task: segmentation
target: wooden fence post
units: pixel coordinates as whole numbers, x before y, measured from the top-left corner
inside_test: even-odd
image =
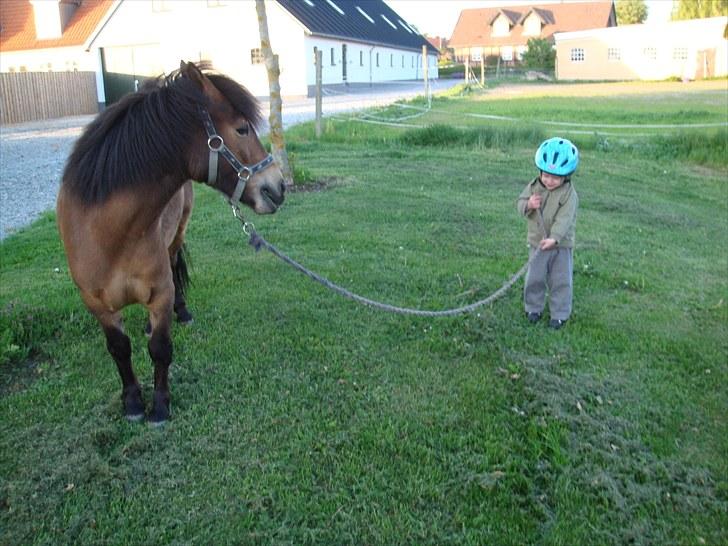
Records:
[[[322,51],[316,48],[315,53],[316,82],[315,84],[315,130],[316,138],[320,138],[322,133]]]

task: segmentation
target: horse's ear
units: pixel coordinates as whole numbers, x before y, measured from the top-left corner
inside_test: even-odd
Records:
[[[204,86],[204,76],[198,67],[194,63],[181,60],[180,65],[180,73],[188,78],[202,87]]]

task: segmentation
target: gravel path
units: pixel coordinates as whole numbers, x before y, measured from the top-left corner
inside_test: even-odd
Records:
[[[53,210],[64,165],[75,141],[94,116],[77,116],[65,118],[10,125],[0,127],[0,241],[29,224],[46,211]],[[328,89],[323,100],[324,115],[346,112],[390,103],[403,98],[409,98],[423,94],[422,82],[397,82],[389,84],[376,84],[372,87],[367,86],[345,89],[339,86]],[[314,119],[314,100],[307,98],[283,99],[284,127]],[[433,92],[441,91],[462,82],[455,80],[433,81]],[[267,101],[262,106],[267,113]]]

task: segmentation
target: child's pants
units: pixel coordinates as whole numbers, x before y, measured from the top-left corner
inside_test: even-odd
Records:
[[[544,309],[547,286],[550,298],[549,305],[551,319],[562,320],[568,320],[572,310],[573,268],[573,255],[572,248],[557,248],[541,252],[533,258],[536,249],[530,248],[529,256],[532,260],[526,276],[524,290],[525,313],[541,313]]]

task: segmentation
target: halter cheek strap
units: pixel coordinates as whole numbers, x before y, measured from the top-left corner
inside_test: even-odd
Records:
[[[223,138],[217,133],[209,113],[206,109],[201,109],[200,111],[208,138],[207,144],[210,151],[209,156],[208,176],[207,183],[215,188],[217,180],[218,172],[218,153],[222,155],[237,173],[238,181],[233,194],[229,197],[228,202],[234,206],[239,202],[245,189],[247,181],[256,173],[263,170],[273,163],[273,158],[270,153],[261,161],[251,166],[244,165],[230,150],[225,144]]]

